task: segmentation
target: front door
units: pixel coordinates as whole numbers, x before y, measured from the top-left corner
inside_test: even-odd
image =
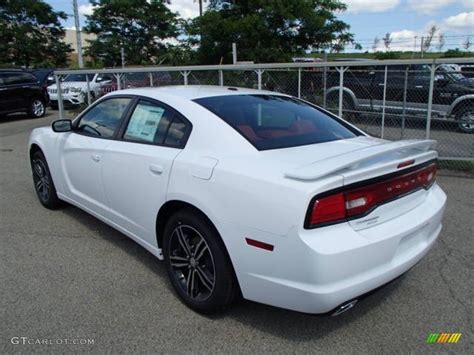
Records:
[[[110,145],[120,125],[121,119],[132,99],[120,97],[107,99],[98,103],[81,116],[75,124],[72,132],[60,136],[59,148],[61,152],[62,184],[66,196],[82,206],[103,216],[107,215],[107,209],[102,182],[102,170],[104,149]]]

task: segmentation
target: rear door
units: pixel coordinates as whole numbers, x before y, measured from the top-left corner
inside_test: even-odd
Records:
[[[59,148],[61,152],[62,185],[66,196],[86,208],[103,216],[108,216],[108,210],[102,185],[102,170],[104,149],[112,143],[120,126],[121,120],[132,100],[128,97],[112,97],[96,104],[83,114],[75,124],[74,131],[60,135]]]
[[[155,231],[155,225],[157,213],[166,200],[166,192],[171,169],[174,160],[183,149],[191,129],[190,123],[171,108],[161,103],[151,100],[139,99],[136,103],[127,120],[123,124],[118,139],[106,147],[103,162],[103,184],[107,203],[110,208],[110,219],[133,234],[150,244],[155,244],[156,240]]]
[[[1,94],[2,96],[2,104],[4,105],[1,110],[4,111],[17,111],[26,109],[26,104],[24,99],[24,95],[22,87],[21,78],[21,73],[8,72],[2,74],[2,82],[3,82]]]

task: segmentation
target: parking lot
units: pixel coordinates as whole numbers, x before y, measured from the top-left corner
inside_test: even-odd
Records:
[[[49,211],[40,205],[33,190],[27,152],[27,139],[32,128],[48,124],[56,117],[51,114],[41,119],[31,119],[21,116],[0,119],[0,320],[0,353],[41,351],[154,352],[244,353],[349,352],[365,353],[425,351],[471,352],[473,345],[473,280],[474,220],[472,216],[474,205],[474,178],[443,170],[437,180],[448,195],[448,204],[442,233],[433,250],[407,274],[364,300],[351,311],[335,318],[306,315],[244,301],[224,315],[207,317],[194,313],[184,306],[173,293],[162,264],[149,253],[120,233],[71,205],[59,211]],[[459,344],[425,344],[429,333],[463,333]],[[52,344],[12,344],[12,337],[51,340]],[[91,344],[77,345],[56,344],[57,339],[92,339]]]

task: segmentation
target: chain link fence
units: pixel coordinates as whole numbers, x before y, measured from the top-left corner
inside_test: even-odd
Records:
[[[169,85],[215,85],[251,88],[285,93],[318,105],[344,118],[373,136],[391,140],[428,138],[437,140],[440,159],[459,161],[474,161],[474,57],[461,59],[375,61],[371,60],[359,60],[340,62],[237,65],[173,67],[158,67],[59,71],[55,72],[56,84],[48,88],[51,99],[52,107],[60,109],[60,117],[72,118],[94,101],[112,91],[138,87],[157,87]]]

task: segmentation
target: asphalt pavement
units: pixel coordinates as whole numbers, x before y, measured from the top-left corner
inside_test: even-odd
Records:
[[[463,353],[473,353],[473,293],[474,179],[451,172],[441,172],[438,181],[449,197],[443,230],[437,243],[427,256],[404,276],[360,302],[353,310],[335,318],[306,315],[245,301],[223,315],[209,317],[196,314],[181,303],[172,290],[161,262],[128,238],[77,208],[68,206],[58,211],[50,211],[40,205],[33,189],[27,151],[27,139],[32,128],[48,124],[55,118],[51,115],[41,119],[29,119],[20,115],[0,120],[0,353],[63,352],[77,351],[92,352],[241,353],[388,353],[437,351]],[[463,333],[458,344],[426,344],[429,333]]]

